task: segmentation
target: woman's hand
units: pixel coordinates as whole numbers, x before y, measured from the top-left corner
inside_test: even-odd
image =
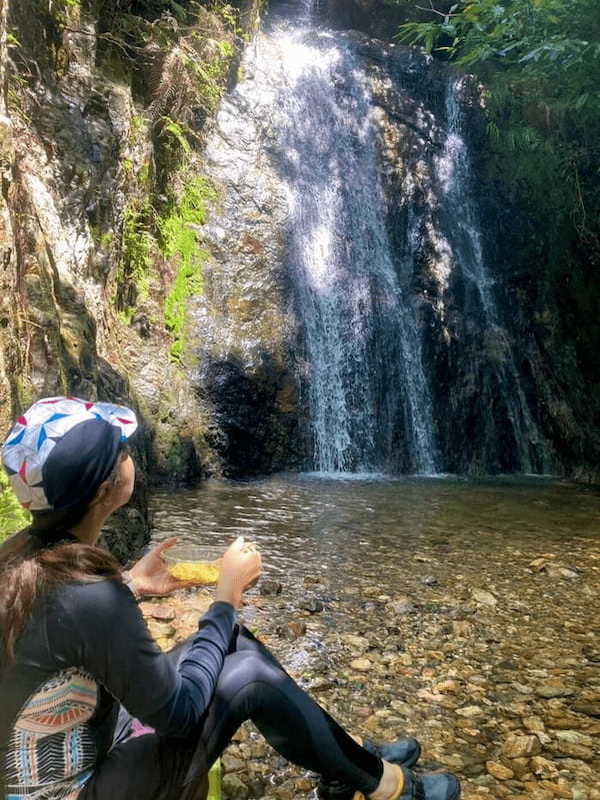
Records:
[[[215,593],[215,600],[231,603],[236,609],[241,606],[243,593],[257,582],[262,572],[262,560],[260,554],[253,543],[246,543],[243,537],[238,537],[226,551],[221,561],[220,574]]]
[[[177,543],[177,538],[171,538],[159,544],[139,560],[129,571],[132,580],[137,594],[141,597],[146,596],[156,596],[167,595],[178,589],[190,586],[190,582],[182,581],[175,578],[169,571],[167,563],[162,559],[162,554]]]

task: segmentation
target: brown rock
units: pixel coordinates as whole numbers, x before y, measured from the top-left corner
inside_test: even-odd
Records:
[[[246,800],[249,796],[248,788],[244,782],[235,774],[224,774],[222,781],[223,793],[229,798],[241,800]]]
[[[553,763],[547,759],[540,756],[534,756],[530,762],[531,771],[536,775],[546,778],[555,778],[558,774],[558,769]]]
[[[530,760],[527,758],[517,758],[511,760],[511,767],[515,774],[516,778],[521,779],[527,775],[531,773],[530,766]]]
[[[367,658],[357,658],[350,662],[350,667],[355,670],[360,671],[367,672],[372,669],[372,662]]]
[[[514,776],[514,772],[503,764],[493,761],[487,761],[486,765],[488,773],[498,780],[511,780]]]
[[[460,689],[460,685],[457,680],[450,679],[448,680],[442,681],[434,685],[433,690],[439,693],[457,693]]]
[[[285,625],[277,627],[277,634],[291,641],[293,641],[306,633],[307,628],[305,622],[301,621],[290,621]]]
[[[150,617],[157,620],[168,621],[175,619],[176,613],[174,609],[166,605],[156,603],[142,602],[139,605],[140,610],[145,617]]]
[[[527,790],[529,800],[555,800],[553,792],[540,786],[537,782],[525,782],[525,786]]]
[[[539,754],[542,749],[539,739],[535,736],[528,736],[512,734],[507,737],[504,743],[502,749],[503,754],[508,758],[515,758],[530,757]]]
[[[237,772],[243,770],[246,766],[244,761],[241,759],[228,753],[224,753],[221,759],[224,772]]]
[[[554,698],[571,696],[575,693],[573,689],[565,686],[561,681],[555,680],[550,680],[545,683],[537,687],[535,691],[538,696],[548,699]]]
[[[155,639],[164,638],[172,638],[175,634],[175,628],[168,622],[157,621],[150,619],[148,622],[148,627],[152,635]]]
[[[471,635],[473,628],[473,624],[465,620],[454,620],[452,623],[453,632],[456,637],[467,637]]]
[[[554,798],[565,798],[565,800],[572,800],[573,796],[573,790],[567,785],[544,780],[540,782],[540,788],[549,791],[553,793]]]

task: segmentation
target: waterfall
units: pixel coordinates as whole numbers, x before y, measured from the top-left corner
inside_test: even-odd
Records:
[[[386,209],[380,176],[379,139],[372,118],[372,100],[366,74],[350,48],[326,32],[309,27],[308,4],[303,2],[294,26],[271,31],[270,37],[278,43],[279,70],[287,89],[278,96],[273,122],[289,204],[290,256],[288,267],[293,279],[298,312],[302,320],[309,373],[308,388],[314,469],[324,472],[369,472],[393,469],[398,449],[404,449],[404,462],[411,471],[429,473],[437,470],[430,396],[423,368],[415,311],[407,294],[401,288],[385,225]]]
[[[545,469],[539,462],[546,445],[528,405],[507,332],[501,323],[494,293],[494,281],[484,255],[481,224],[475,199],[476,195],[471,160],[465,136],[465,122],[462,101],[465,79],[451,76],[447,84],[446,101],[447,130],[443,151],[437,162],[437,173],[449,222],[447,236],[454,251],[455,260],[460,266],[466,283],[474,287],[479,300],[484,329],[483,334],[484,347],[491,359],[518,451],[519,470],[526,472]]]
[[[263,28],[245,51],[236,88],[224,99],[206,150],[206,173],[221,190],[221,199],[201,232],[213,256],[198,317],[200,390],[210,396],[219,426],[227,433],[219,443],[226,460],[236,459],[242,473],[250,460],[256,470],[296,468],[327,473],[438,473],[444,471],[548,471],[550,447],[540,432],[523,377],[528,360],[517,361],[512,318],[504,302],[498,264],[491,270],[466,130],[466,83],[449,75],[447,67],[414,50],[386,45],[354,32],[332,32],[318,25],[315,0],[274,1]],[[485,221],[486,238],[496,235],[494,218]]]

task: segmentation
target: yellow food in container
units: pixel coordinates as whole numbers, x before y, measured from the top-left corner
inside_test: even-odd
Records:
[[[216,584],[218,580],[220,570],[218,563],[214,562],[188,561],[180,561],[169,567],[170,573],[177,579],[183,581],[188,581],[200,584]]]

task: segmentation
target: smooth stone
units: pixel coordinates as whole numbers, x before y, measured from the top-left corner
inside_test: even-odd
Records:
[[[573,704],[572,709],[574,711],[581,714],[592,717],[600,717],[600,702],[580,702]]]
[[[496,606],[498,601],[496,597],[490,592],[485,590],[479,589],[473,589],[471,593],[474,600],[478,603],[489,606]]]
[[[371,670],[373,665],[369,659],[365,658],[358,658],[350,662],[350,667],[355,670],[360,671],[367,672]]]

